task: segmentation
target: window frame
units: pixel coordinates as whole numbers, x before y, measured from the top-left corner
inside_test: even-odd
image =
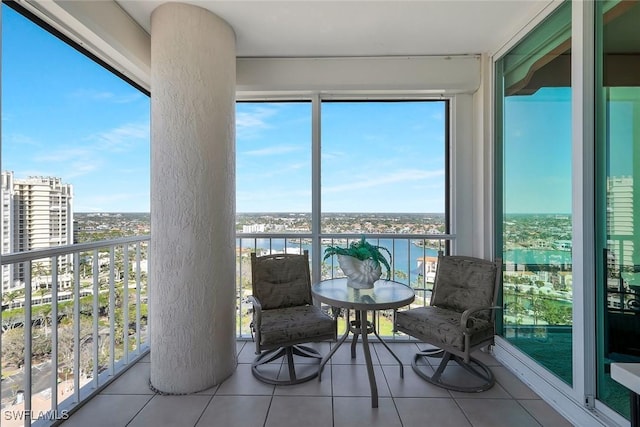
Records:
[[[451,253],[456,246],[454,230],[455,228],[454,201],[456,193],[451,184],[457,181],[451,175],[456,169],[452,163],[455,144],[452,140],[455,134],[452,130],[453,122],[452,116],[457,112],[455,108],[455,96],[437,96],[421,94],[393,93],[383,93],[342,92],[338,93],[303,92],[301,93],[282,93],[246,94],[238,93],[236,97],[236,103],[251,102],[311,102],[311,133],[312,152],[311,169],[312,176],[311,183],[312,200],[311,213],[311,224],[312,248],[313,254],[319,254],[323,235],[321,231],[321,127],[322,103],[326,101],[365,102],[400,102],[423,101],[444,102],[444,145],[444,156],[445,179],[444,201],[445,233],[452,240],[446,240],[445,253]],[[321,256],[311,256],[313,282],[320,280],[321,262]],[[243,233],[235,233],[241,237]]]

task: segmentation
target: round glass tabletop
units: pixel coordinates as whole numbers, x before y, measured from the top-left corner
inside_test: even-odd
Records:
[[[355,289],[347,286],[347,278],[339,278],[325,280],[317,283],[312,286],[312,292],[314,297],[319,301],[327,304],[336,307],[360,310],[380,310],[398,308],[410,304],[415,298],[415,293],[411,288],[404,284],[390,280],[379,280],[374,283],[374,287],[370,289]]]

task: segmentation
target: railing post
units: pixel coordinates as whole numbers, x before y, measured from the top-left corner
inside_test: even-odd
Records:
[[[74,276],[73,293],[74,297],[73,312],[74,341],[73,362],[74,388],[74,395],[76,399],[76,402],[80,402],[80,395],[79,391],[80,385],[80,334],[81,329],[80,314],[80,296],[79,269],[79,262],[78,265],[74,265]]]
[[[140,262],[141,256],[140,249],[140,245],[139,241],[136,245],[136,270],[135,274],[136,280],[136,349],[138,354],[140,353],[141,339],[141,335],[140,331],[141,327],[141,295],[140,272]]]
[[[52,272],[51,305],[52,309],[51,314],[51,376],[51,404],[50,408],[53,413],[57,410],[58,404],[58,331],[58,285],[58,257],[56,256],[52,265]]]
[[[93,296],[92,300],[93,306],[93,338],[94,346],[92,354],[93,360],[93,372],[95,387],[99,386],[98,376],[99,368],[100,345],[99,324],[99,299],[100,295],[99,278],[99,253],[97,249],[94,251],[93,262],[93,284],[92,282]]]
[[[24,383],[24,427],[30,426],[31,422],[31,416],[32,384],[31,376],[32,368],[32,308],[31,304],[32,298],[32,285],[31,281],[32,275],[32,263],[29,259],[26,263],[25,280],[25,292],[24,307],[25,311],[24,330],[24,338],[25,342],[24,349],[23,379]]]
[[[123,347],[123,359],[127,365],[129,362],[129,312],[128,289],[129,267],[129,248],[128,244],[123,244],[123,277],[122,281],[123,285],[123,338],[124,342]]]
[[[112,376],[115,374],[115,292],[114,269],[115,257],[114,252],[114,248],[112,245],[109,252],[109,261],[110,265],[109,274],[109,317],[110,343],[109,368]]]

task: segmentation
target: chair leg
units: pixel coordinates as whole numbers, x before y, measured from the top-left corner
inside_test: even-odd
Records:
[[[463,358],[442,350],[429,350],[416,353],[412,362],[412,369],[423,379],[433,384],[443,388],[455,391],[471,393],[474,392],[481,392],[490,389],[495,383],[495,378],[489,367],[477,359],[471,357],[469,363],[465,363]],[[451,383],[443,380],[442,375],[451,360],[455,361],[459,365],[473,376],[468,380],[473,384],[471,385]],[[440,357],[441,361],[433,374],[429,374],[427,368],[430,364],[425,360],[423,360],[424,364],[418,364],[419,360],[427,357]]]
[[[451,353],[443,351],[441,355],[441,361],[431,378],[434,382],[439,383],[443,372],[449,362],[451,358]]]
[[[319,364],[322,357],[314,348],[301,345],[293,345],[295,346],[282,347],[263,352],[255,358],[252,364],[252,374],[259,380],[266,383],[276,385],[293,385],[308,381],[318,376],[318,368],[311,369],[310,365],[305,365],[310,372],[305,375],[300,376],[296,370],[293,355],[316,359]],[[280,369],[276,369],[275,376],[272,371],[271,375],[259,367],[263,366],[280,358],[284,358],[287,365],[289,379],[278,379]]]
[[[287,365],[288,365],[289,375],[289,381],[293,382],[294,384],[297,379],[294,362],[293,355],[292,347],[286,347]]]

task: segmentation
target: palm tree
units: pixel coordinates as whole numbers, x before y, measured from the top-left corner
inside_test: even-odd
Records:
[[[44,296],[47,292],[48,291],[46,287],[41,284],[38,290],[36,292],[40,298],[40,303],[42,304],[43,302]]]
[[[31,273],[33,278],[33,282],[38,285],[42,286],[42,277],[45,276],[45,277],[50,275],[50,269],[47,268],[43,262],[39,261],[32,264],[32,271]],[[46,282],[45,285],[46,287]]]
[[[24,290],[13,290],[15,291],[3,292],[2,296],[2,300],[3,306],[7,305],[7,306],[15,299],[24,294]]]

